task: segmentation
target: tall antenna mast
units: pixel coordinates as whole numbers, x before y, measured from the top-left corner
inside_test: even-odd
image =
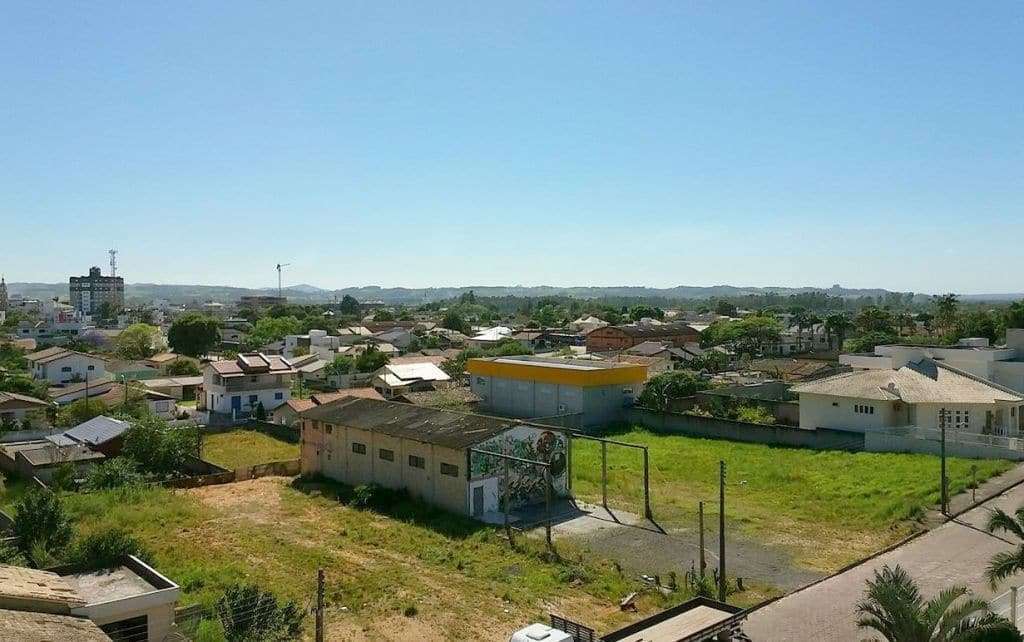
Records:
[[[291,265],[290,263],[283,264],[279,263],[275,266],[278,273],[278,299],[282,298],[282,279],[281,274],[282,268]]]
[[[110,276],[115,278],[116,274],[116,261],[117,249],[109,249],[108,252],[110,256]]]

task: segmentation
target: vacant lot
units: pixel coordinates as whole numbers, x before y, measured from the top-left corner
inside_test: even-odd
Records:
[[[328,639],[471,639],[508,640],[511,630],[545,616],[550,609],[604,628],[638,616],[621,614],[616,601],[637,588],[633,580],[621,576],[607,561],[584,559],[568,548],[561,549],[564,562],[545,561],[540,542],[523,538],[520,551],[512,551],[498,530],[406,500],[389,503],[388,514],[350,507],[350,490],[334,485],[294,482],[286,477],[261,479],[184,491],[162,489],[70,495],[66,498],[80,532],[119,526],[136,534],[153,552],[157,568],[183,586],[182,604],[212,603],[228,582],[250,580],[307,606],[313,594],[317,567],[326,568]],[[646,592],[639,602],[644,613],[682,599],[682,592],[673,599]]]
[[[222,433],[206,435],[203,439],[203,459],[231,470],[238,468],[275,461],[295,459],[299,457],[299,445],[281,440],[267,434],[253,430],[240,429]]]
[[[827,573],[891,544],[916,529],[915,520],[939,500],[939,459],[934,456],[805,450],[656,434],[634,427],[607,436],[650,447],[652,508],[656,519],[663,527],[696,530],[698,501],[705,501],[706,524],[713,542],[717,536],[719,459],[727,463],[726,514],[729,526],[738,535],[790,551],[797,565]],[[614,506],[642,514],[642,458],[636,449],[608,447],[609,502]],[[574,492],[585,501],[601,502],[601,457],[598,443],[579,441],[573,443]],[[971,465],[978,465],[978,482],[1011,468],[1011,462],[948,459],[951,493],[967,489],[971,479]]]

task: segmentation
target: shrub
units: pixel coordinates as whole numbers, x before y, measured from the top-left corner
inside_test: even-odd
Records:
[[[50,481],[50,487],[55,490],[70,491],[75,489],[76,484],[75,480],[77,473],[76,469],[73,463],[69,462],[64,462],[55,469]]]
[[[255,408],[255,416],[258,421],[267,421],[267,415],[266,410],[262,402],[258,402]]]
[[[258,640],[268,642],[281,642],[297,639],[301,636],[303,615],[297,604],[291,601],[280,603],[272,593],[262,591],[258,586],[233,584],[227,587],[223,595],[214,606],[224,632],[224,639],[228,642],[247,642],[251,640]]]
[[[121,456],[113,458],[91,468],[86,476],[85,487],[90,490],[101,490],[119,488],[140,484],[144,481],[144,477],[138,470],[137,462],[128,457]]]
[[[136,538],[126,531],[121,529],[110,529],[90,534],[75,543],[68,558],[68,562],[85,569],[94,570],[113,568],[120,565],[124,557],[128,555],[133,555],[145,561],[151,561],[151,554]]]
[[[43,556],[40,551],[52,551],[61,550],[69,543],[73,536],[73,528],[64,506],[59,497],[54,493],[38,489],[31,489],[15,504],[13,532],[19,539],[19,549],[30,557],[35,564],[39,565]]]
[[[358,485],[353,489],[353,493],[349,505],[356,508],[366,508],[370,507],[373,501],[374,495],[380,488],[378,485]]]
[[[123,455],[136,461],[141,471],[165,477],[172,476],[183,468],[186,460],[197,452],[198,442],[198,434],[195,428],[170,428],[164,420],[154,416],[147,416],[134,422],[124,435]]]

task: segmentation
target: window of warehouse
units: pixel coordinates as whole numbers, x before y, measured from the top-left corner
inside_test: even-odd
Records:
[[[417,468],[424,469],[425,467],[425,458],[415,455],[409,455],[408,460],[409,466]]]
[[[356,442],[352,442],[352,452],[357,454],[366,455],[366,448],[365,444],[360,443]]]
[[[386,461],[393,462],[394,460],[394,451],[387,449],[379,449],[379,458]]]
[[[458,470],[458,466],[446,463],[440,463],[440,470],[441,474],[449,476],[458,477],[459,473]]]

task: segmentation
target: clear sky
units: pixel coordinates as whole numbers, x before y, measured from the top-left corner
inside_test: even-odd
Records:
[[[795,285],[878,287],[926,292],[1020,292],[1024,285],[1024,2],[466,2],[247,2],[5,2],[0,36],[0,269],[10,281],[60,281],[107,262],[107,248],[120,249],[120,272],[130,282],[275,285],[275,262],[291,262],[284,281],[332,288],[353,285]]]

